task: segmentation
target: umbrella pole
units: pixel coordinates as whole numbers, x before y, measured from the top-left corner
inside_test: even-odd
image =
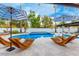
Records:
[[[64,29],[62,25],[62,36],[63,38]]]
[[[11,18],[10,25],[10,38],[12,38],[12,15],[11,13],[11,17],[10,20]],[[10,48],[12,48],[12,42],[10,42]]]
[[[56,21],[55,24],[55,34],[57,32],[56,29]]]
[[[63,37],[64,29],[64,25],[63,27],[64,23],[64,18],[63,16],[63,20],[62,29],[62,37]],[[63,39],[64,38],[62,38],[62,39]]]
[[[55,34],[57,32],[56,27],[56,20],[55,23]],[[56,14],[56,5],[54,5],[55,12]],[[56,15],[55,16],[56,18]]]
[[[12,8],[10,8],[10,12],[11,10],[10,15],[11,15],[10,20],[10,38],[12,38]],[[12,47],[12,42],[10,42],[10,48],[7,49],[8,52],[12,51],[16,48]]]

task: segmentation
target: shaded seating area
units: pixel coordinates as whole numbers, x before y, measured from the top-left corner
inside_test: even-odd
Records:
[[[15,8],[11,6],[6,6],[6,5],[0,4],[0,7],[1,9],[0,9],[2,11],[2,13],[0,12],[1,14],[0,14],[1,18],[5,18],[6,20],[9,20],[9,25],[8,25],[8,28],[10,28],[10,30],[8,31],[7,30],[4,30],[4,33],[6,33],[5,35],[9,34],[10,35],[10,39],[11,41],[6,41],[6,39],[3,39],[2,37],[0,39],[1,44],[3,44],[4,46],[8,46],[9,48],[7,49],[7,51],[11,51],[14,50],[13,44],[15,47],[17,42],[19,42],[20,39],[17,39],[17,38],[12,38],[12,34],[14,33],[12,31],[13,26],[12,25],[13,20],[24,20],[25,21],[27,20],[27,14],[25,10],[23,10],[21,8],[19,9],[18,8]],[[24,45],[25,47],[22,48],[25,48],[26,46],[25,46],[25,43],[28,44],[28,42],[25,42]],[[0,36],[3,36],[4,34],[1,34]],[[21,45],[21,43],[19,43],[19,45],[18,45],[20,47],[19,45]],[[16,41],[16,43],[13,42]],[[13,39],[11,40],[11,38]],[[20,26],[20,25],[19,25]],[[21,25],[22,26],[22,25]],[[16,32],[16,31],[15,31]],[[15,40],[16,39],[16,40]],[[29,45],[28,45],[29,46]],[[22,47],[22,46],[21,47]]]
[[[23,39],[26,41],[22,42],[21,39],[20,40],[17,35],[17,38],[13,38],[13,34],[12,29],[16,28],[20,28],[20,32],[22,29],[23,28],[25,28],[26,31],[26,27],[27,28],[31,28],[27,26],[29,25],[26,24],[27,21],[28,22],[27,20],[28,20],[27,12],[25,10],[14,8],[15,7],[4,6],[5,8],[0,9],[4,12],[0,14],[2,15],[2,17],[4,16],[4,17],[9,20],[10,25],[9,28],[10,26],[10,31],[4,30],[4,31],[7,35],[7,33],[11,36],[7,38],[10,38],[8,40],[10,41],[8,41],[5,39],[1,37],[0,38],[0,44],[1,44],[7,47],[11,47],[6,51],[11,51],[15,48],[12,47],[14,46],[22,50],[29,48],[33,43],[34,41],[34,39]],[[73,35],[69,36],[71,37],[66,38],[63,36],[58,36],[54,38],[51,38],[52,40],[53,41],[57,44],[61,46],[66,46],[66,44],[67,44],[73,40],[75,40],[75,38],[79,35],[77,34]],[[64,22],[65,21],[69,21],[74,19],[75,18],[71,15],[69,15],[63,14],[61,11],[62,14],[59,18],[59,16],[56,18],[53,16],[55,20],[54,23],[58,21],[59,22],[60,21]],[[48,32],[50,31],[45,29],[48,28],[46,27],[51,28],[47,26],[48,24],[46,26],[43,26],[45,27],[43,31],[43,28],[41,30],[37,27],[38,28],[34,31],[37,32],[35,31],[40,32],[46,31],[44,32]],[[13,20],[19,20],[19,21],[21,22],[19,22],[15,23],[17,24],[13,23],[14,24],[18,26],[14,27],[13,28],[12,24]],[[25,23],[25,25],[24,27],[24,23],[23,25],[20,20],[26,21]],[[60,27],[64,25],[60,24],[62,25],[56,25],[55,23],[55,27],[60,26]],[[70,26],[74,24],[69,25],[71,24],[63,24],[66,26]],[[5,16],[3,15],[5,14],[6,15],[11,17],[7,17]],[[63,30],[63,26],[62,28],[62,32],[65,32]],[[25,30],[25,32],[22,34],[27,34]],[[32,32],[33,30],[34,29],[29,30]],[[47,21],[42,21],[42,23],[45,22]],[[53,27],[54,28],[53,24],[52,25],[52,29]],[[50,29],[52,30],[50,32],[54,30]],[[2,35],[1,33],[0,37]],[[48,35],[50,34],[46,35],[49,37]],[[23,36],[24,38],[26,37],[24,36]],[[79,22],[78,25],[79,27]],[[35,25],[34,28],[36,27]],[[29,37],[31,38],[30,35]],[[44,37],[46,36],[41,36]],[[50,23],[52,22],[48,22]],[[37,22],[36,24],[38,24]],[[17,32],[16,30],[15,32]],[[55,34],[54,32],[53,34]],[[43,40],[42,42],[44,42]],[[50,41],[49,43],[51,43]],[[18,25],[19,24],[21,25]],[[50,25],[52,24],[49,24]],[[53,44],[52,45],[53,47]]]
[[[73,40],[75,40],[77,38],[78,34],[74,34],[70,36],[67,38],[62,37],[64,36],[60,37],[51,38],[55,43],[61,46],[64,46]]]

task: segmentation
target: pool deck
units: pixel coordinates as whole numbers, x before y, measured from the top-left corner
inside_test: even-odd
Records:
[[[67,44],[67,47],[63,47],[56,44],[49,38],[45,38],[41,37],[41,38],[36,39],[30,48],[26,49],[27,50],[22,51],[19,49],[15,47],[16,49],[10,52],[8,52],[5,50],[9,47],[4,47],[4,46],[0,44],[0,56],[79,56],[79,40],[74,40],[73,43],[71,43]]]

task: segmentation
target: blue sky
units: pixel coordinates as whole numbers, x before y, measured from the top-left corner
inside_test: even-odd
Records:
[[[26,11],[28,14],[30,10],[35,11],[37,15],[38,14],[42,16],[46,15],[47,16],[54,17],[54,16],[58,17],[65,14],[70,15],[77,15],[78,16],[79,15],[79,11],[78,8],[65,6],[65,8],[63,5],[59,5],[49,4],[44,4],[40,3],[42,4],[39,4],[35,3],[37,4],[33,3],[23,3],[25,4],[21,4],[22,9]],[[12,4],[8,3],[10,4],[5,4],[3,5],[11,6],[18,9],[20,8],[20,4],[16,3]],[[54,6],[56,6],[56,14],[55,11]]]

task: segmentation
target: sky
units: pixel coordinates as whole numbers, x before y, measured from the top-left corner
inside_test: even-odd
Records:
[[[20,4],[16,3],[12,4],[8,3],[10,4],[7,3],[3,5],[5,5],[12,6],[19,9],[21,4],[22,9],[26,11],[28,14],[30,10],[35,11],[37,15],[38,14],[42,16],[46,15],[49,16],[59,16],[64,14],[73,15],[79,15],[79,11],[78,8],[65,6],[65,7],[62,5],[57,5],[51,4],[47,4],[39,3],[41,4],[35,3],[26,3]],[[56,8],[56,12],[55,14],[55,10],[54,5]]]
[[[28,14],[30,10],[35,11],[35,13],[41,15],[42,16],[47,15],[47,16],[54,13],[53,9],[54,11],[53,5],[47,4],[38,4],[30,3],[32,4],[28,3],[24,3],[26,4],[21,4],[22,9],[26,11]],[[8,4],[9,5],[10,5],[16,8],[20,8],[20,4]],[[3,4],[6,5],[7,5],[7,4]]]
[[[79,16],[79,9],[74,7],[67,6],[54,4],[50,4],[36,3],[21,3],[23,4],[15,3],[3,3],[4,4],[2,5],[11,6],[17,9],[20,9],[20,7],[21,5],[21,9],[22,9],[26,11],[27,13],[28,14],[30,10],[35,11],[36,14],[42,16],[56,17],[59,17],[63,15],[73,15],[71,16],[75,15],[73,16]]]

